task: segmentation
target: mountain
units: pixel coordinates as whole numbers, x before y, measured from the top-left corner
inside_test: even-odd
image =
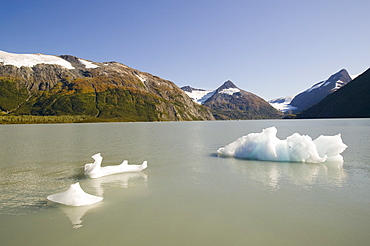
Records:
[[[216,119],[224,120],[237,119],[253,119],[276,118],[281,118],[282,114],[270,105],[263,99],[249,92],[240,89],[231,81],[227,81],[214,91],[207,91],[199,89],[195,89],[190,87],[182,87],[191,98],[195,101],[211,109],[211,111]]]
[[[168,121],[195,120],[210,120],[214,119],[209,109],[193,102],[186,94],[171,81],[165,80],[151,74],[139,71],[117,62],[95,62],[68,55],[57,56],[40,54],[16,54],[0,51],[0,114],[9,115],[86,115],[98,121]]]
[[[370,68],[368,70],[335,92],[329,95],[317,104],[305,110],[298,114],[296,118],[357,118],[370,117]]]
[[[345,69],[342,69],[336,73],[332,75],[326,80],[321,81],[315,84],[308,89],[294,96],[290,97],[275,99],[269,101],[270,104],[276,108],[284,112],[291,111],[294,113],[302,112],[301,111],[314,105],[319,102],[328,95],[334,92],[351,81],[352,79],[351,77]]]

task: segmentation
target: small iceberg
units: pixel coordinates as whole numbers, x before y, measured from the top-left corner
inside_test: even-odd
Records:
[[[348,147],[342,141],[340,134],[333,136],[320,136],[314,140],[309,136],[295,133],[284,140],[281,140],[276,137],[277,131],[276,127],[270,127],[265,129],[260,133],[251,133],[238,139],[231,143],[217,150],[218,155],[228,157],[232,157],[245,159],[269,161],[290,162],[320,163],[325,161],[336,162],[343,162],[343,158],[340,154]]]
[[[69,189],[68,190],[64,192],[51,195],[48,196],[47,199],[54,202],[72,206],[81,206],[90,205],[96,203],[97,203],[103,200],[103,198],[85,193],[82,189],[79,183],[79,182],[76,183],[71,185]]]
[[[98,178],[109,175],[113,174],[129,172],[138,172],[143,170],[148,167],[147,166],[147,161],[144,161],[143,164],[139,165],[129,165],[127,160],[123,161],[120,165],[112,166],[101,167],[101,163],[103,158],[100,153],[94,155],[91,157],[95,160],[94,163],[90,163],[85,165],[84,168],[84,173],[91,178]]]

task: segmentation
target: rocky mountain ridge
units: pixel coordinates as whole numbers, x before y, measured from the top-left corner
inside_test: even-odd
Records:
[[[162,79],[149,73],[142,72],[117,62],[106,62],[102,63],[94,62],[68,55],[56,56],[37,54],[14,54],[0,51],[0,92],[3,96],[0,102],[0,109],[4,114],[27,115],[88,115],[100,119],[114,119],[120,121],[167,121],[190,120],[213,120],[214,118],[208,109],[195,103],[179,88],[173,82]]]

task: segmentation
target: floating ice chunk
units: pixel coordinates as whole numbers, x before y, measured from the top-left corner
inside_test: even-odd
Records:
[[[340,134],[333,136],[321,136],[313,141],[311,137],[295,133],[284,140],[281,140],[276,137],[277,131],[275,127],[265,128],[261,133],[251,133],[238,139],[224,147],[218,149],[217,153],[222,156],[233,157],[247,159],[271,161],[294,162],[319,163],[329,161],[344,162],[342,157],[340,154],[348,147],[342,141]]]
[[[343,158],[340,154],[348,147],[342,141],[341,137],[341,133],[337,135],[333,136],[324,136],[322,135],[313,141],[317,147],[320,156],[324,155],[328,156],[327,161],[339,162],[343,162]]]
[[[99,202],[103,200],[103,198],[85,193],[82,189],[79,183],[79,182],[76,183],[71,185],[69,189],[68,190],[64,192],[51,195],[50,195],[46,198],[51,201],[67,205],[74,206],[79,206],[90,205]]]
[[[143,170],[148,167],[147,166],[147,161],[144,161],[143,164],[139,165],[129,165],[127,160],[123,161],[120,165],[112,166],[101,167],[102,157],[100,153],[94,155],[91,157],[95,160],[94,163],[90,163],[85,165],[84,168],[84,173],[91,178],[97,178],[113,174],[129,172],[138,172]]]

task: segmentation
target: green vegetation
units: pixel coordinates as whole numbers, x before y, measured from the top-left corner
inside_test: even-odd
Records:
[[[17,109],[18,106],[24,102],[29,98],[29,95],[27,90],[25,86],[19,85],[15,79],[5,78],[1,78],[0,76],[0,110],[7,112],[10,112]]]
[[[245,109],[235,108],[227,109],[223,107],[224,108],[217,108],[215,107],[211,108],[211,111],[214,116],[216,120],[228,120],[239,119],[243,120],[250,119],[267,119],[272,118],[270,119],[278,118],[278,114],[274,114],[274,111],[272,111],[268,108],[262,106],[258,108],[250,108],[246,107]]]
[[[162,103],[163,99],[159,97],[134,88],[124,87],[118,87],[116,88],[110,89],[97,93],[97,107],[100,111],[99,118],[110,119],[115,118],[119,118],[124,120],[122,121],[157,121],[161,120],[158,115],[157,111],[156,106]]]
[[[167,109],[172,107],[172,103],[152,93],[147,92],[139,88],[108,84],[104,83],[104,79],[98,78],[93,79],[89,78],[83,79],[79,78],[72,81],[65,80],[65,85],[62,81],[48,91],[36,91],[31,97],[24,85],[20,87],[15,79],[8,79],[2,78],[0,81],[0,109],[3,114],[0,117],[0,123],[4,124],[15,123],[46,123],[89,122],[106,122],[117,121],[124,122],[147,121],[159,121],[167,119],[171,119]],[[178,102],[174,101],[177,111],[183,114],[185,106]]]
[[[58,116],[43,116],[23,115],[19,116],[11,115],[4,115],[0,116],[0,123],[3,124],[26,124],[47,123],[72,123],[89,122],[93,122],[92,118],[88,116],[72,116],[68,115]]]
[[[100,122],[126,122],[180,120],[204,120],[208,115],[212,118],[208,110],[202,106],[196,107],[195,115],[199,112],[206,117],[193,115],[193,105],[187,105],[184,101],[183,95],[168,83],[159,78],[154,76],[145,84],[127,68],[128,72],[122,72],[120,67],[115,70],[106,70],[102,69],[103,73],[90,74],[85,77],[80,74],[60,75],[56,75],[54,68],[44,67],[41,74],[16,78],[10,78],[0,77],[0,124],[19,123]]]
[[[42,94],[37,100],[35,104],[33,104],[30,114],[35,115],[85,115],[94,116],[98,113],[98,109],[95,106],[95,97],[94,93],[83,93],[81,94],[77,93],[70,95],[65,92],[60,92],[53,95]]]

